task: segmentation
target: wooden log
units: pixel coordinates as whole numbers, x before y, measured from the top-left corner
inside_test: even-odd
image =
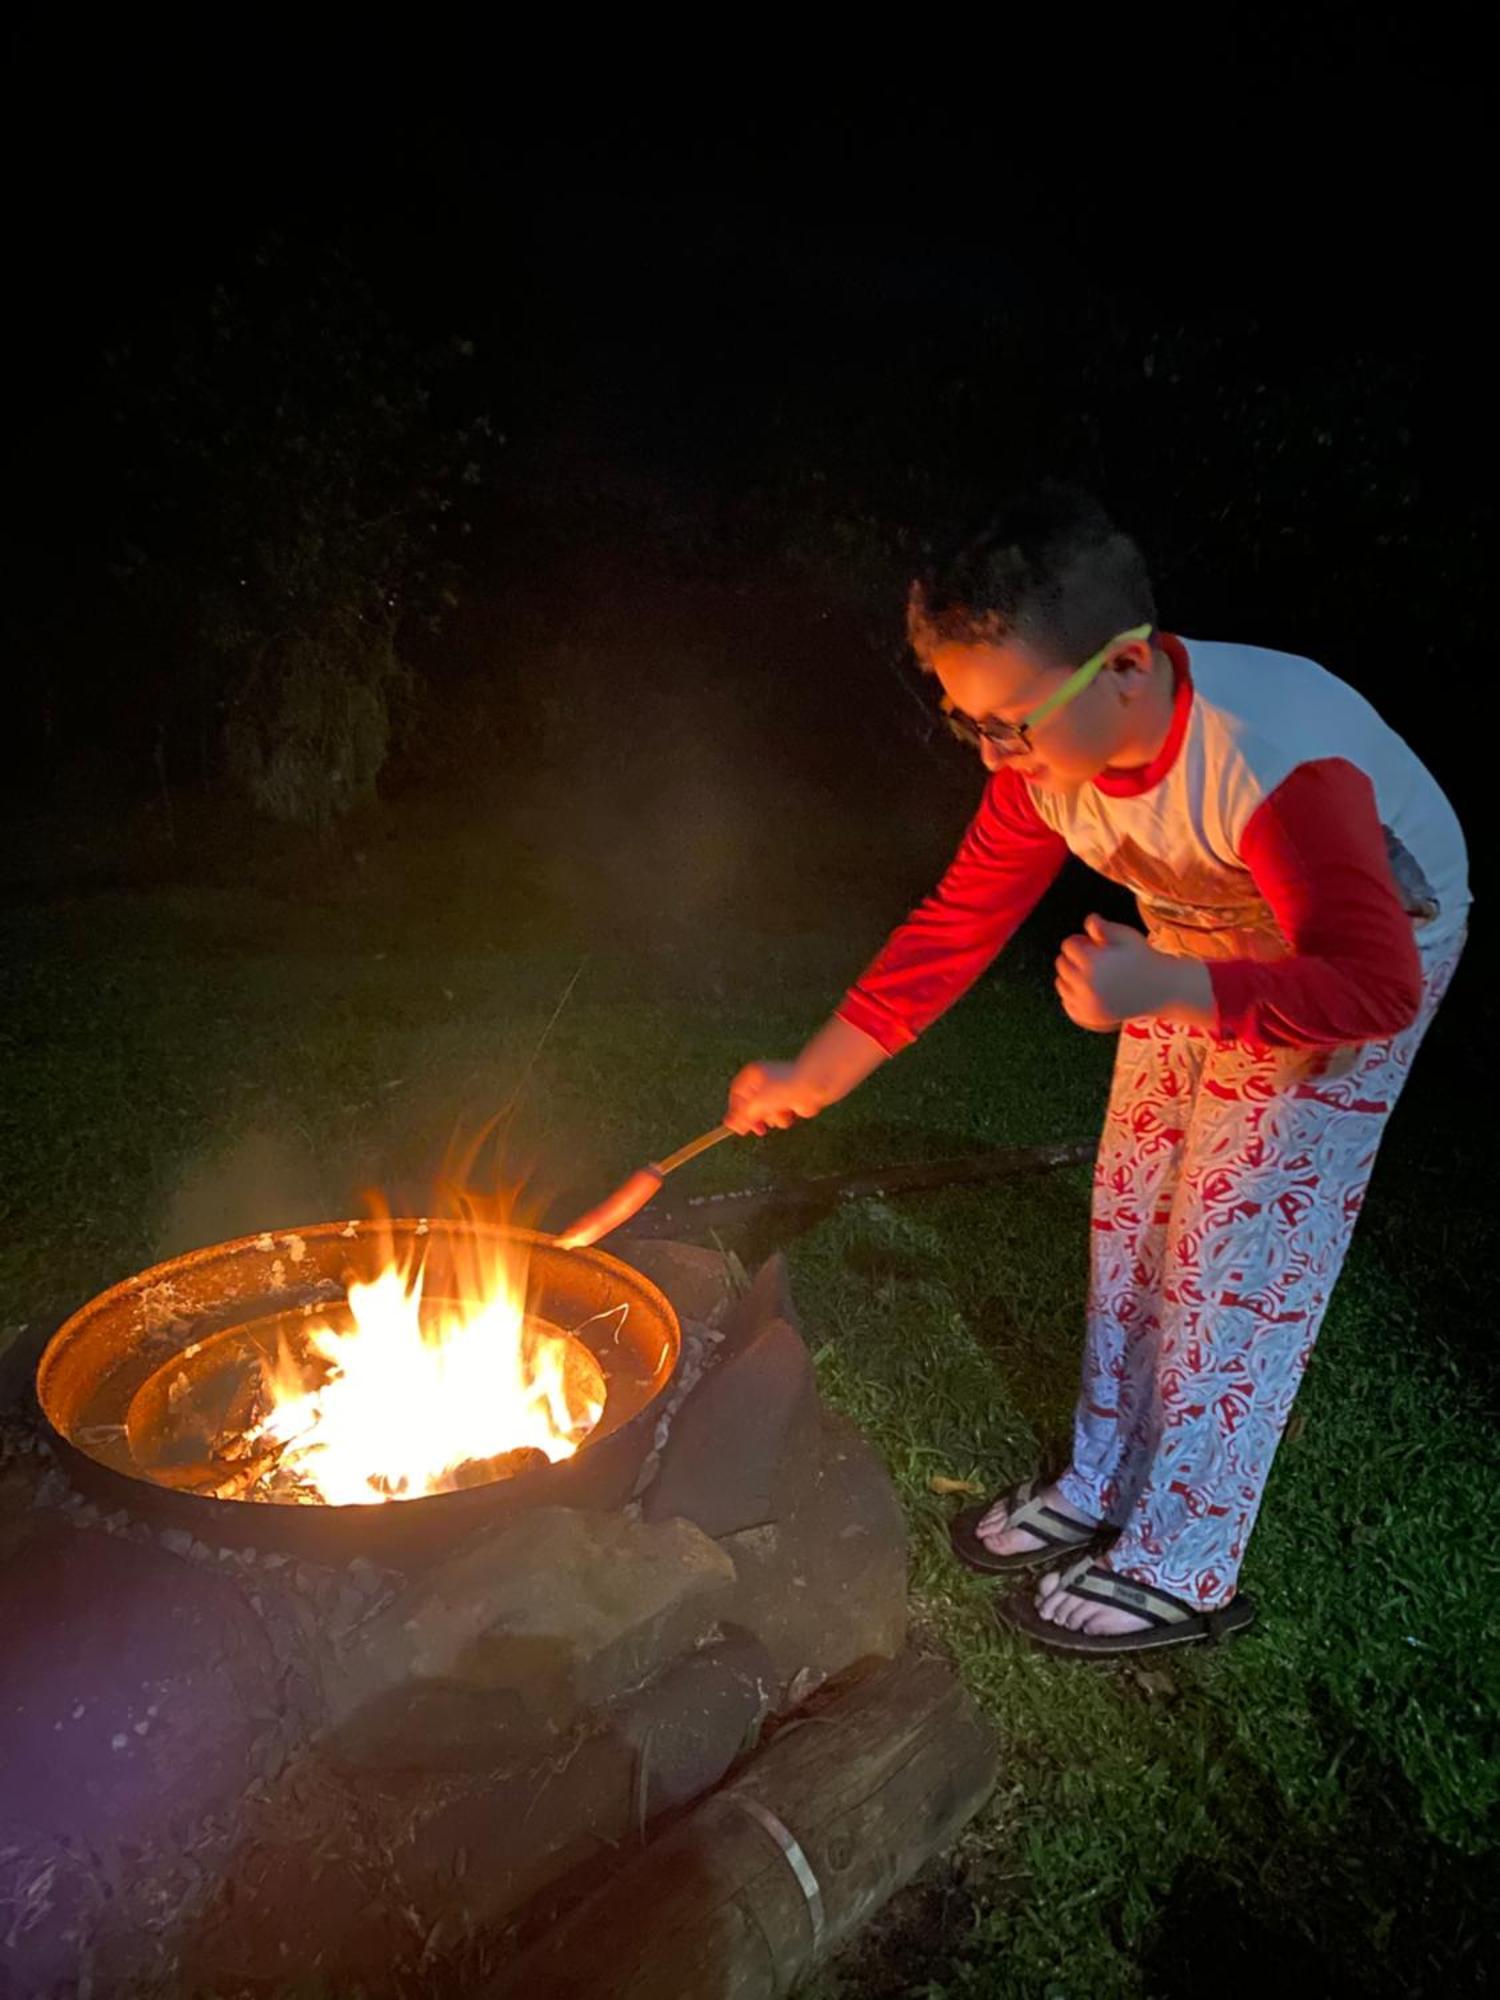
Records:
[[[1095,1155],[1097,1139],[993,1150],[967,1157],[894,1166],[856,1173],[822,1175],[739,1192],[705,1195],[652,1204],[630,1220],[628,1235],[638,1238],[676,1238],[688,1241],[771,1214],[826,1213],[854,1200],[911,1194],[1016,1177],[1083,1163]]]
[[[954,1837],[987,1797],[995,1778],[997,1746],[966,1691],[944,1663],[907,1653],[845,1685],[833,1699],[785,1725],[762,1752],[557,1921],[482,1991],[495,2000],[767,2000],[787,1994],[816,1962],[842,1945],[893,1892]]]

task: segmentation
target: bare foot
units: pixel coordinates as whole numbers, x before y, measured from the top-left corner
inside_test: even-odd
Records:
[[[1050,1573],[1041,1577],[1036,1600],[1037,1610],[1042,1617],[1059,1626],[1084,1633],[1104,1635],[1122,1635],[1146,1629],[1152,1621],[1121,1607],[1099,1603],[1076,1595],[1062,1586],[1059,1573]]]
[[[996,1502],[983,1517],[975,1530],[977,1537],[992,1554],[1007,1555],[1039,1551],[1047,1546],[1042,1537],[1028,1528],[1007,1529],[1008,1509],[1006,1501]],[[1040,1487],[1032,1497],[1084,1527],[1095,1527],[1099,1524],[1061,1498],[1055,1485]]]

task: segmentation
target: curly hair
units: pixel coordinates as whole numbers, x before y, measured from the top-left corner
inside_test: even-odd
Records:
[[[1014,636],[1053,665],[1076,665],[1117,633],[1136,625],[1156,623],[1154,594],[1143,556],[1135,542],[1115,525],[1098,501],[1079,489],[1051,481],[1011,498],[948,550],[926,563],[913,582],[908,605],[908,635],[920,659],[936,644],[999,644]]]

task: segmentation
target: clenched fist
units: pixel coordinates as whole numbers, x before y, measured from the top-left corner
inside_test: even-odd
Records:
[[[1086,920],[1084,932],[1067,937],[1056,960],[1055,986],[1067,1015],[1076,1025],[1095,1032],[1111,1031],[1127,1019],[1159,1013],[1184,996],[1183,966],[1207,979],[1206,970],[1192,962],[1176,960],[1153,949],[1141,932],[1092,914]]]

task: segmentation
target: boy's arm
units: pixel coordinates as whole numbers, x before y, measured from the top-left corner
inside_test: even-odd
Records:
[[[1423,980],[1411,917],[1402,906],[1392,873],[1372,784],[1365,773],[1344,759],[1323,759],[1301,765],[1256,808],[1241,840],[1241,856],[1291,946],[1292,956],[1272,964],[1238,960],[1208,964],[1218,1035],[1270,1047],[1330,1047],[1388,1038],[1410,1026],[1420,1008]]]
[[[1061,836],[1040,818],[1020,778],[1003,769],[992,777],[979,810],[936,890],[900,925],[836,1010],[836,1019],[873,1040],[888,1055],[908,1045],[979,978],[1055,879],[1069,850]]]

